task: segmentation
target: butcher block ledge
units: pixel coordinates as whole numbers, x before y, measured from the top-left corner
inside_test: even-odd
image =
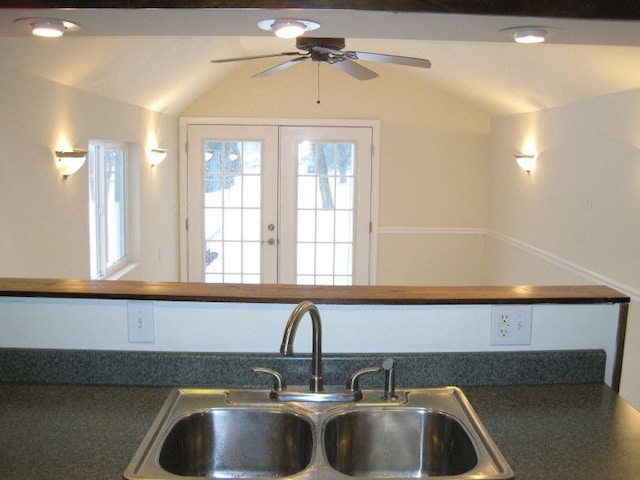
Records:
[[[306,299],[319,304],[440,304],[518,304],[557,303],[568,304],[613,303],[629,303],[629,297],[609,287],[600,285],[558,286],[529,286],[525,285],[511,286],[307,286],[275,284],[251,285],[145,281],[109,281],[64,279],[0,278],[0,296],[27,297],[134,299],[170,301],[236,302],[257,303],[296,303]]]

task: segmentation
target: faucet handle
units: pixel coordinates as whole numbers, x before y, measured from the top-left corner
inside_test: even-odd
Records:
[[[359,381],[360,377],[366,374],[380,373],[381,369],[380,367],[369,367],[358,370],[352,374],[350,376],[347,383],[346,388],[352,392],[356,392],[360,390]]]
[[[398,398],[395,393],[396,375],[396,362],[393,358],[388,358],[382,362],[382,368],[384,371],[384,394],[382,399],[387,400],[397,400]]]
[[[255,373],[265,373],[271,375],[273,378],[274,383],[273,384],[273,391],[277,392],[282,391],[286,389],[286,384],[283,375],[277,371],[269,368],[263,367],[253,367],[252,370]]]

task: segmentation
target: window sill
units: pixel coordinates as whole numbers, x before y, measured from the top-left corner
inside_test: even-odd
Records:
[[[101,280],[108,280],[110,281],[115,280],[119,280],[126,276],[139,265],[136,263],[129,263],[123,267],[112,274],[105,277]]]

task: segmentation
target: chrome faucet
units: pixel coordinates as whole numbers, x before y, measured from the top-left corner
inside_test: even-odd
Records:
[[[293,310],[286,325],[280,349],[281,354],[287,356],[293,355],[293,342],[298,325],[305,313],[309,312],[312,323],[312,352],[310,382],[309,380],[310,391],[315,393],[323,391],[322,357],[321,348],[322,339],[321,330],[321,321],[320,314],[317,307],[311,301],[303,301]]]
[[[308,389],[302,386],[287,387],[283,376],[278,372],[269,368],[255,366],[252,370],[256,373],[265,373],[271,375],[274,382],[269,397],[278,401],[319,402],[334,402],[357,401],[363,399],[363,393],[360,388],[359,383],[360,378],[365,374],[378,373],[382,370],[378,367],[363,368],[351,374],[346,386],[328,385],[326,391],[323,384],[322,361],[322,343],[321,320],[318,308],[311,301],[304,301],[297,305],[290,315],[286,325],[280,349],[281,354],[287,356],[293,355],[293,342],[299,323],[305,314],[309,313],[312,324],[312,346],[311,369]],[[386,387],[385,400],[397,399],[392,387]],[[394,382],[388,381],[389,385]]]

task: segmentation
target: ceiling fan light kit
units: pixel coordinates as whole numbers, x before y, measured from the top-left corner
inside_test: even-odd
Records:
[[[305,33],[319,28],[321,24],[309,20],[297,19],[267,19],[259,22],[258,27],[266,31],[272,31],[280,38],[295,38]]]

